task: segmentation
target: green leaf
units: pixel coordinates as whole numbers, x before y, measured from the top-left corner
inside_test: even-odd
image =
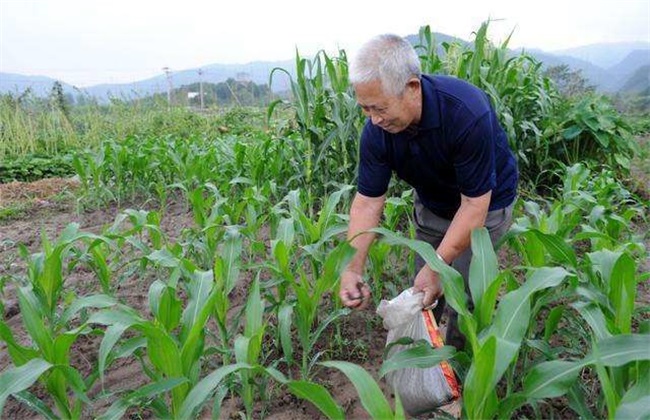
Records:
[[[293,305],[285,301],[280,308],[278,314],[278,326],[280,333],[280,340],[283,353],[287,363],[290,364],[293,362],[293,348],[291,330],[293,309]]]
[[[220,296],[220,291],[215,287],[212,291],[207,300],[202,306],[187,335],[181,335],[183,341],[182,343],[181,356],[183,364],[183,371],[188,376],[192,368],[203,353],[203,338],[205,334],[205,326],[210,314],[214,308],[216,299]]]
[[[607,327],[607,323],[603,312],[597,304],[590,302],[579,301],[572,304],[571,305],[587,323],[591,328],[595,338],[599,340],[608,337],[612,336]]]
[[[172,331],[179,324],[181,316],[181,301],[176,296],[176,290],[157,279],[149,288],[149,304],[152,313],[159,322],[164,326],[167,331]]]
[[[32,359],[24,365],[7,369],[0,374],[0,413],[2,413],[5,402],[9,396],[23,391],[30,387],[45,372],[54,366],[43,359]]]
[[[558,397],[564,395],[575,382],[586,363],[580,362],[573,362],[558,360],[553,361],[544,362],[534,366],[528,373],[524,379],[523,384],[523,393],[529,398],[538,399]]]
[[[23,405],[31,409],[40,415],[49,420],[55,420],[59,419],[45,403],[32,394],[25,390],[19,393],[13,394],[13,399],[14,398]],[[1,407],[0,410],[1,413]]]
[[[48,360],[53,361],[54,357],[53,338],[50,332],[45,325],[43,312],[38,299],[34,293],[32,286],[26,286],[18,289],[18,294],[20,311],[23,323],[32,340],[34,341],[43,355]]]
[[[11,330],[5,322],[0,319],[0,339],[6,343],[8,351],[15,365],[19,366],[24,364],[31,359],[38,357],[38,352],[31,348],[22,346],[15,341]]]
[[[537,237],[554,259],[561,263],[566,264],[572,267],[577,267],[577,259],[574,251],[560,236],[553,234],[547,234],[535,229],[531,229],[529,232]]]
[[[114,305],[118,302],[113,297],[106,295],[100,294],[98,295],[93,295],[79,298],[74,300],[66,309],[57,323],[59,327],[66,325],[74,316],[79,311],[86,308],[96,308],[103,309]]]
[[[580,126],[576,125],[573,125],[563,130],[562,135],[564,139],[569,140],[573,139],[581,134],[583,130]]]
[[[440,260],[432,246],[426,242],[417,240],[408,239],[386,229],[382,228],[375,228],[370,231],[383,235],[383,240],[390,244],[405,246],[419,254],[432,269],[440,274],[446,301],[454,310],[461,315],[470,317],[472,315],[467,308],[467,298],[463,278],[457,271]]]
[[[624,394],[617,409],[615,418],[620,419],[642,419],[646,420],[650,419],[650,413],[647,408],[650,407],[650,375],[647,374],[648,370],[646,365],[645,370],[641,370],[641,372],[646,372],[640,376],[637,383]]]
[[[195,413],[203,404],[208,397],[226,376],[238,370],[252,368],[247,364],[239,363],[220,367],[208,375],[196,384],[187,395],[177,415],[182,419],[186,419],[193,418]]]
[[[650,335],[646,334],[628,334],[626,335],[617,335],[599,340],[595,349],[592,354],[593,358],[604,366],[611,367],[621,366],[634,361],[650,360]]]
[[[250,289],[250,293],[246,303],[246,323],[244,329],[244,336],[250,337],[258,332],[263,327],[264,303],[260,295],[259,278],[256,278],[253,283]]]
[[[496,368],[496,360],[497,342],[496,337],[490,336],[483,344],[474,359],[466,376],[463,394],[463,403],[469,418],[491,418],[489,403],[491,394],[495,392],[494,388],[498,378],[495,378]]]
[[[628,402],[623,400],[617,408],[615,417],[616,419],[637,420],[646,420],[650,419],[650,413],[647,408],[650,407],[650,395],[647,395],[637,400]]]
[[[304,381],[289,381],[287,384],[290,392],[300,398],[308,401],[315,405],[321,412],[331,419],[345,419],[345,414],[343,410],[336,402],[326,388],[321,385],[312,382]]]
[[[353,384],[358,393],[363,406],[371,417],[377,419],[388,419],[394,417],[390,406],[379,386],[372,376],[360,366],[348,362],[340,361],[329,361],[319,363],[326,367],[335,368],[343,372]]]
[[[173,268],[179,266],[179,261],[177,257],[172,254],[169,250],[165,249],[161,249],[153,252],[146,256],[147,259],[163,267]]]
[[[434,366],[445,360],[451,359],[457,350],[452,346],[445,346],[438,348],[434,348],[426,342],[422,342],[417,345],[402,351],[394,354],[388,359],[383,362],[379,374],[379,378],[383,377],[390,372],[399,369],[411,367],[426,368]]]
[[[505,272],[498,275],[494,281],[489,286],[481,298],[480,307],[478,307],[478,331],[482,330],[493,323],[493,317],[499,292],[504,281],[510,274]]]
[[[586,254],[591,262],[591,267],[595,272],[600,274],[602,280],[605,286],[604,293],[609,294],[613,269],[618,260],[621,256],[623,252],[616,252],[608,250],[602,250]]]
[[[588,420],[593,420],[595,419],[593,415],[590,410],[588,402],[590,400],[583,389],[583,385],[580,381],[576,381],[570,388],[567,394],[568,403],[570,408],[574,410],[579,416],[581,419]]]
[[[548,341],[556,330],[559,323],[563,315],[564,311],[564,306],[557,306],[552,309],[548,315],[544,323],[545,327],[544,332],[544,340]]]
[[[496,280],[498,272],[498,266],[496,256],[488,231],[485,229],[474,229],[471,234],[471,239],[472,259],[470,264],[469,285],[472,298],[476,307],[480,307],[483,295],[490,287],[492,283]]]
[[[536,292],[543,289],[558,286],[569,274],[565,269],[557,267],[555,268],[544,267],[534,270],[532,275],[520,288],[509,293],[502,299],[497,310],[492,331],[499,337],[520,341],[523,337],[525,332],[528,327],[530,312],[530,298]]]
[[[169,378],[150,384],[141,387],[131,392],[114,402],[102,415],[98,417],[98,420],[117,420],[122,419],[127,410],[132,406],[141,404],[155,396],[169,391],[182,384],[187,382],[187,378]]]
[[[222,279],[224,283],[224,291],[226,295],[230,293],[234,287],[239,277],[239,267],[241,256],[243,239],[241,234],[234,230],[229,230],[227,235],[225,236],[221,255],[224,264],[223,266]],[[215,276],[217,273],[215,270]]]
[[[102,386],[104,382],[104,372],[106,368],[106,364],[110,353],[115,344],[130,325],[120,324],[115,324],[109,326],[106,330],[100,346],[98,357],[98,369]]]
[[[631,331],[632,314],[634,310],[636,294],[636,281],[635,276],[636,270],[636,266],[633,259],[627,254],[623,253],[617,260],[613,268],[614,275],[611,278],[609,293],[609,299],[614,310],[615,318],[615,323],[621,333],[628,335]]]

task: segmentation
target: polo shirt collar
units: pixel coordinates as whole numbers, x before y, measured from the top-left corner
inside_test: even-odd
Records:
[[[422,113],[420,122],[417,127],[421,130],[430,129],[440,127],[440,108],[438,100],[437,90],[434,85],[434,82],[431,76],[423,75],[421,77],[422,105]]]

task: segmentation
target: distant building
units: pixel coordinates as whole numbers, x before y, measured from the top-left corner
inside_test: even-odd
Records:
[[[241,82],[251,82],[252,79],[250,74],[245,72],[237,72],[235,77],[236,81]]]

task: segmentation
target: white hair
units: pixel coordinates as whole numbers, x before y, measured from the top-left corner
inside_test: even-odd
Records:
[[[410,43],[405,39],[399,36],[391,34],[383,34],[375,37],[365,43],[359,50],[351,62],[349,69],[349,80],[352,85],[380,80],[384,94],[395,96],[401,96],[405,89],[408,81],[414,77],[420,77],[421,73],[419,57]]]

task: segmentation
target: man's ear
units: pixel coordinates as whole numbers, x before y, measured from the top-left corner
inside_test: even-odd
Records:
[[[412,78],[408,80],[407,85],[406,83],[407,90],[414,92],[419,92],[421,87],[421,83],[420,79],[416,77],[412,77]]]

